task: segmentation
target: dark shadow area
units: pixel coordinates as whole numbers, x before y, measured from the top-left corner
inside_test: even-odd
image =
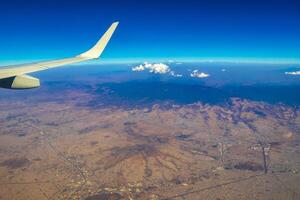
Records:
[[[297,92],[300,91],[300,85],[283,85],[285,86],[274,85],[228,86],[218,87],[211,87],[203,85],[159,82],[143,82],[131,81],[133,82],[115,83],[107,83],[98,85],[98,89],[92,92],[96,98],[87,104],[92,107],[98,107],[99,103],[114,106],[139,107],[150,106],[164,102],[168,102],[181,105],[182,104],[190,104],[198,102],[215,105],[223,104],[227,102],[232,98],[237,97],[235,98],[247,99],[255,101],[261,101],[272,104],[282,103],[291,106],[298,106],[300,103],[300,96]]]

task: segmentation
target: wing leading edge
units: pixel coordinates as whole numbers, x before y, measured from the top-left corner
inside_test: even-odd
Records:
[[[35,81],[32,87],[28,86],[28,81],[24,78],[28,77],[30,83],[33,77],[25,75],[26,74],[38,71],[46,70],[47,69],[54,68],[69,64],[72,64],[89,60],[98,59],[101,55],[113,34],[118,25],[118,22],[114,22],[103,35],[100,39],[92,48],[85,52],[77,56],[69,58],[55,60],[23,65],[13,66],[4,67],[0,68],[0,87],[15,89],[25,89],[29,88],[39,87],[39,81]],[[23,81],[27,83],[24,83],[24,87],[21,86]],[[15,81],[19,80],[18,85]]]

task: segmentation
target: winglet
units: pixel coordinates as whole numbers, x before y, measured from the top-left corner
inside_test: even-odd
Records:
[[[89,50],[79,55],[78,57],[82,57],[91,59],[95,59],[99,58],[102,53],[104,50],[114,32],[117,27],[119,23],[120,22],[114,22],[104,34],[98,42]]]

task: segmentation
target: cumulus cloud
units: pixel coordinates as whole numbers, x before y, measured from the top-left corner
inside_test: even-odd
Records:
[[[162,74],[164,74],[170,72],[170,67],[168,65],[161,63],[155,63],[153,64],[146,64],[148,65],[147,67],[151,73]]]
[[[143,71],[148,68],[149,72],[159,74],[164,74],[170,72],[170,67],[168,65],[161,63],[153,63],[153,64],[145,62],[145,63],[138,66],[132,68],[132,71]]]
[[[294,72],[285,72],[286,75],[300,75],[300,71],[296,71]]]
[[[210,76],[209,74],[201,72],[198,72],[198,70],[196,70],[192,71],[193,72],[189,75],[192,77],[199,78],[206,78]]]
[[[133,71],[144,71],[145,69],[146,68],[142,65],[138,65],[140,66],[133,67],[132,70]]]
[[[177,74],[173,71],[171,71],[170,67],[168,65],[161,63],[149,63],[145,62],[145,63],[138,66],[132,68],[132,71],[142,71],[147,70],[151,73],[160,74],[168,74],[174,77],[182,77],[182,75],[181,74]]]

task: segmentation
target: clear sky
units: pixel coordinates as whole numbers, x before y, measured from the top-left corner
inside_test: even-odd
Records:
[[[104,59],[130,60],[135,59],[141,60],[150,59],[222,59],[255,59],[262,60],[266,59],[281,60],[300,60],[300,0],[209,0],[205,1],[187,0],[118,0],[83,0],[79,1],[57,0],[2,0],[0,7],[0,63],[28,61],[72,56],[85,50],[95,43],[100,36],[113,21],[120,21],[119,27],[103,56]]]

